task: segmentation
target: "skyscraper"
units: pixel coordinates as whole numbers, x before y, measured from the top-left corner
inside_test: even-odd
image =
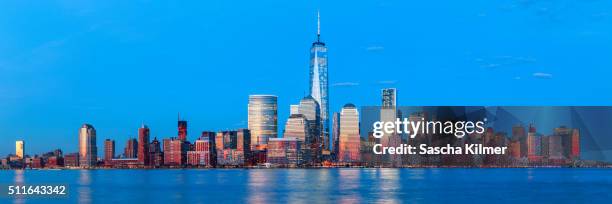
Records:
[[[321,134],[320,107],[318,102],[314,98],[310,96],[305,96],[300,102],[298,109],[299,114],[303,115],[307,122],[308,134],[303,142],[308,145],[317,145],[317,149],[324,149],[328,150],[329,146],[329,138],[325,137]]]
[[[149,145],[149,162],[151,166],[156,167],[163,165],[163,154],[160,143],[157,139],[156,136],[151,143]]]
[[[23,140],[19,140],[17,141],[16,142],[16,153],[15,153],[17,157],[19,157],[21,159],[25,158],[24,157],[25,146],[23,145],[25,145]]]
[[[150,131],[148,127],[144,124],[143,123],[140,129],[139,127],[138,134],[138,153],[137,155],[139,164],[144,164],[142,165],[148,166],[149,164],[149,143]]]
[[[110,165],[111,164],[111,160],[114,158],[115,152],[115,141],[110,139],[106,139],[104,142],[104,161],[106,165]]]
[[[88,124],[83,124],[79,131],[79,163],[80,167],[87,168],[96,167],[97,157],[96,134],[96,130],[92,125]]]
[[[340,133],[340,115],[338,112],[334,112],[332,122],[332,135],[333,137],[332,142],[332,146],[331,146],[334,153],[337,155],[338,151],[338,145],[339,145],[338,141]]]
[[[174,167],[178,167],[183,166],[186,162],[186,156],[187,148],[184,142],[185,141],[183,141],[177,138],[173,137],[172,138],[163,140],[164,161],[164,165]]]
[[[286,122],[284,131],[283,138],[296,138],[302,142],[304,143],[305,142],[310,140],[309,135],[310,131],[309,133],[308,120],[301,114],[292,114],[288,119]]]
[[[338,160],[341,162],[358,162],[360,159],[360,135],[359,118],[359,114],[357,109],[355,105],[351,104],[346,104],[342,109],[340,115],[340,126],[339,147],[339,151]]]
[[[537,150],[536,152],[537,147],[536,142],[537,138],[536,137],[536,127],[531,124],[530,124],[528,130],[526,142],[527,148],[527,156],[528,158],[532,158],[536,156],[537,154]]]
[[[124,154],[125,158],[137,158],[138,156],[138,141],[134,138],[129,138],[126,143],[126,147],[124,149]]]
[[[384,88],[386,89],[382,89],[382,106],[386,108],[395,108],[397,105],[397,90],[394,88]]]
[[[329,119],[328,88],[328,71],[327,48],[324,42],[321,41],[320,36],[320,17],[318,12],[317,15],[317,38],[315,42],[313,42],[310,51],[310,78],[309,83],[310,94],[319,105],[320,107],[321,134],[322,138],[327,138],[329,141]],[[329,145],[325,145],[326,148]]]
[[[397,90],[394,88],[386,88],[381,90],[381,96],[382,100],[380,114],[380,121],[384,123],[385,122],[391,122],[396,121],[397,118],[400,118],[397,108]],[[395,147],[401,144],[401,136],[396,133],[384,133],[380,140],[383,147]],[[389,161],[394,166],[401,166],[402,159],[400,155],[391,154],[393,155],[385,155],[384,159]]]
[[[186,141],[187,139],[187,121],[183,120],[180,119],[180,115],[179,114],[178,123],[178,139],[182,141]]]
[[[253,146],[260,145],[266,145],[269,138],[276,138],[278,133],[277,132],[277,96],[271,95],[249,95],[248,114],[248,128],[251,132],[251,143]]]

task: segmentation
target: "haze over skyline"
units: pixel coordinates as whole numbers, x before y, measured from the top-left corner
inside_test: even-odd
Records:
[[[119,153],[128,137],[137,137],[137,130],[144,121],[151,129],[151,139],[176,136],[177,112],[189,122],[188,139],[193,141],[204,130],[215,130],[246,128],[248,94],[273,94],[278,96],[278,124],[281,128],[289,115],[289,104],[296,104],[308,92],[309,48],[317,36],[316,11],[321,11],[321,38],[329,48],[329,88],[330,114],[339,111],[344,104],[380,105],[380,88],[393,87],[398,88],[398,105],[612,105],[612,86],[609,81],[612,49],[610,1],[513,1],[475,2],[468,5],[455,1],[426,2],[377,1],[346,4],[335,2],[320,3],[309,1],[248,1],[235,4],[228,2],[193,2],[185,5],[178,2],[120,1],[99,1],[0,2],[0,82],[0,154],[14,153],[14,140],[25,140],[27,154],[33,155],[59,148],[68,153],[77,150],[78,128],[84,123],[92,124],[97,130],[99,148],[106,137],[116,140]]]

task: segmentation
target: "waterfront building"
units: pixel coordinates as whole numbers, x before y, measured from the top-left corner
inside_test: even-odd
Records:
[[[180,119],[180,115],[179,114],[178,121],[178,139],[182,141],[187,141],[187,121],[183,120]]]
[[[561,160],[564,159],[562,141],[562,137],[559,135],[554,135],[547,137],[548,141],[547,155],[549,159]]]
[[[237,132],[237,145],[236,150],[238,151],[237,156],[238,154],[238,160],[240,161],[241,165],[251,165],[252,163],[252,158],[251,141],[251,137],[250,130],[246,129],[238,129]],[[242,158],[240,158],[240,155],[242,155]]]
[[[141,164],[139,164],[138,158],[115,158],[111,160],[112,166],[112,168],[136,168],[141,167]]]
[[[81,166],[79,164],[80,159],[79,158],[79,153],[69,153],[71,154],[66,154],[64,157],[64,165],[67,167],[77,167]]]
[[[315,161],[319,154],[319,147],[316,140],[313,136],[310,131],[312,130],[309,125],[311,121],[306,119],[305,115],[299,114],[292,114],[286,122],[283,138],[295,138],[299,140],[302,145],[300,150],[303,157],[303,162]]]
[[[138,131],[138,151],[137,155],[138,161],[141,165],[148,166],[149,164],[149,145],[150,129],[144,124],[142,124]]]
[[[20,158],[21,159],[25,158],[24,157],[25,148],[25,144],[23,140],[20,140],[16,141],[16,147],[15,151],[16,156]]]
[[[540,161],[542,157],[541,156],[541,143],[542,139],[537,134],[536,127],[530,124],[528,133],[527,134],[527,140],[526,138],[527,144],[527,157],[529,161]]]
[[[518,141],[520,145],[520,149],[522,151],[518,153],[522,156],[520,157],[527,157],[528,154],[526,150],[528,149],[527,146],[527,137],[525,127],[520,124],[518,124],[512,127],[512,140],[514,141]]]
[[[115,141],[110,139],[106,139],[104,142],[104,162],[106,166],[107,166],[111,165],[111,161],[115,156]]]
[[[96,130],[92,125],[88,124],[83,124],[79,131],[79,161],[78,163],[80,167],[87,168],[95,167],[97,162],[97,157],[96,134]]]
[[[249,95],[248,114],[248,128],[251,132],[251,142],[253,146],[259,145],[263,145],[267,144],[268,138],[276,138],[278,133],[277,120],[277,96],[271,95]]]
[[[124,149],[124,157],[127,158],[138,158],[137,153],[138,155],[138,142],[135,138],[131,138],[126,141],[126,146]]]
[[[174,167],[178,167],[183,166],[186,162],[186,156],[188,147],[187,146],[185,142],[175,137],[171,137],[171,138],[163,140],[164,160],[164,165]]]
[[[196,161],[191,162],[187,162],[191,165],[195,166],[216,167],[216,161],[215,136],[215,132],[208,132],[204,131],[199,139],[195,141],[194,146],[194,152],[191,159]],[[188,151],[188,161],[190,156]]]
[[[162,151],[160,142],[158,141],[156,137],[155,137],[149,145],[149,154],[148,152],[149,158],[150,166],[157,167],[159,167],[163,165],[164,164],[163,159],[163,153]]]
[[[382,100],[380,114],[380,121],[384,123],[397,121],[395,120],[402,117],[398,116],[397,103],[397,88],[386,88],[381,90],[381,98]],[[401,137],[398,133],[392,132],[394,133],[383,133],[383,134],[380,140],[383,147],[394,147],[399,146],[402,142]],[[394,155],[385,155],[385,160],[389,162],[393,166],[401,166],[402,160],[400,155]]]
[[[580,137],[579,130],[566,127],[567,126],[561,126],[553,129],[554,135],[560,136],[562,140],[563,155],[568,159],[579,159],[580,155]]]
[[[332,125],[332,138],[333,136],[332,143],[332,150],[335,155],[339,154],[338,153],[339,138],[340,132],[340,115],[338,112],[334,112],[333,114]]]
[[[309,144],[311,139],[310,136],[309,121],[301,114],[292,114],[288,119],[286,122],[283,137],[288,138],[296,138],[302,142],[303,143],[307,142],[307,140]]]
[[[240,129],[236,131],[223,131],[217,133],[215,141],[217,161],[216,161],[218,165],[227,166],[242,166],[251,164],[251,143],[250,139],[252,138],[249,129]]]
[[[359,149],[360,145],[360,135],[359,118],[359,114],[357,109],[355,105],[351,104],[346,104],[342,109],[340,115],[340,126],[339,147],[339,151],[338,160],[341,162],[356,162],[360,161],[360,153]]]
[[[296,138],[288,138],[285,137],[281,138],[270,138],[268,145],[266,162],[274,165],[292,167],[298,167],[301,163],[301,156],[300,151],[302,142]]]
[[[45,166],[44,159],[42,157],[34,156],[36,157],[32,158],[32,161],[30,165],[32,169],[33,168],[38,169],[46,167]]]
[[[515,159],[520,159],[521,157],[521,150],[520,141],[516,140],[518,141],[512,141],[510,144],[509,150],[510,152],[510,156]]]
[[[47,158],[47,161],[45,165],[48,168],[57,168],[62,167],[64,166],[64,162],[63,157],[59,156],[52,156]]]
[[[328,75],[328,58],[327,53],[328,51],[325,43],[320,39],[320,17],[318,12],[317,14],[317,37],[310,49],[310,61],[309,84],[310,96],[318,103],[320,110],[320,132],[321,138],[329,143],[329,120]],[[326,150],[329,150],[328,145],[325,145]]]

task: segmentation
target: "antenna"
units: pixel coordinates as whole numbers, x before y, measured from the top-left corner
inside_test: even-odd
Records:
[[[320,35],[320,13],[318,9],[317,12],[317,35]]]

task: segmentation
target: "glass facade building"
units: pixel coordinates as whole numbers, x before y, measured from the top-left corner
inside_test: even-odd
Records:
[[[95,167],[97,162],[97,156],[96,135],[96,131],[94,127],[89,124],[83,124],[79,131],[79,161],[80,167],[88,168]]]
[[[251,144],[255,146],[258,145],[266,145],[269,138],[276,138],[278,133],[277,120],[277,96],[271,95],[249,95],[248,114],[248,128],[251,132]]]
[[[339,151],[338,160],[341,162],[360,162],[360,135],[359,118],[359,114],[357,109],[355,105],[351,104],[346,104],[342,109],[340,115],[340,126],[339,147]]]
[[[138,147],[137,152],[138,152],[137,156],[139,163],[144,165],[147,166],[149,165],[149,149],[150,129],[144,124],[143,123],[140,129],[139,127],[138,134]]]
[[[321,132],[320,111],[320,107],[317,101],[311,96],[307,96],[301,100],[299,106],[298,110],[299,114],[303,115],[306,120],[307,120],[308,124],[308,131],[307,140],[304,140],[304,142],[310,144],[314,143],[321,144],[323,148],[328,147],[329,139],[321,137],[322,136]]]
[[[320,108],[321,134],[322,138],[327,138],[328,144],[329,142],[329,121],[328,77],[328,71],[327,48],[324,42],[320,41],[320,21],[318,20],[317,40],[313,42],[310,51],[310,72],[309,88],[311,97],[319,104]],[[329,150],[329,144],[324,146]]]
[[[16,141],[16,156],[20,158],[21,159],[25,158],[24,157],[24,141],[20,140],[18,141]]]
[[[292,114],[286,122],[285,128],[284,131],[283,138],[296,138],[301,141],[304,142],[309,140],[309,132],[308,122],[306,119],[303,114]]]

